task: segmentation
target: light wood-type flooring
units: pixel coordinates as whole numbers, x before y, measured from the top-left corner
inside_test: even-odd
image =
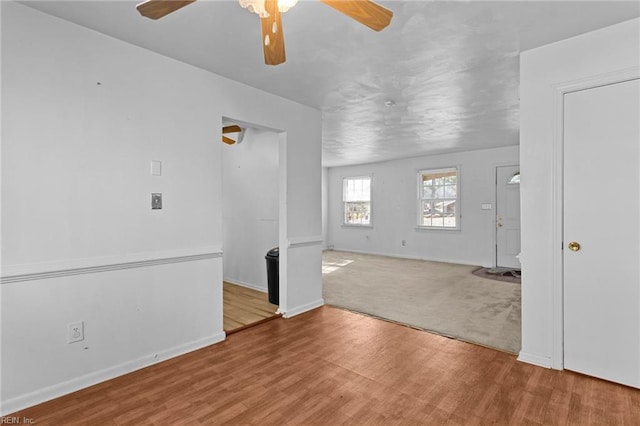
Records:
[[[106,424],[127,425],[159,424],[168,425],[220,424],[243,425],[365,425],[382,424],[437,425],[441,424],[586,425],[638,425],[640,420],[640,391],[567,371],[556,371],[518,362],[513,355],[432,334],[343,310],[326,306],[289,319],[279,318],[231,335],[225,341],[17,413],[42,425]]]
[[[243,329],[280,316],[276,312],[279,306],[269,303],[267,294],[248,288],[224,282],[223,287],[223,329],[228,334],[236,332]]]

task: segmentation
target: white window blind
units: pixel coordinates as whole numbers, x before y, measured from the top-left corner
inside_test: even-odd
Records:
[[[348,202],[366,201],[369,202],[371,197],[370,185],[371,181],[369,177],[361,177],[359,178],[346,178],[343,183],[344,187],[343,192],[343,201]]]

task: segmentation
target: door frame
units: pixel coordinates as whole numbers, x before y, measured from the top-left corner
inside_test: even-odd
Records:
[[[250,127],[269,131],[277,134],[279,155],[278,160],[278,246],[280,249],[278,262],[279,266],[279,301],[277,313],[282,314],[286,317],[288,302],[288,281],[287,268],[288,262],[287,249],[291,246],[288,239],[287,220],[287,153],[288,135],[286,131],[274,128],[251,120],[243,119],[238,119],[232,116],[223,113],[220,117],[220,129],[224,120],[228,120],[236,123],[242,127]],[[223,307],[222,315],[224,311],[223,294],[220,293],[221,298],[220,302]],[[223,172],[221,167],[219,175],[222,183],[222,176]],[[221,265],[222,277],[224,279],[224,267]],[[222,150],[222,144],[218,141],[220,153]],[[224,246],[220,253],[222,258],[224,255]],[[221,187],[221,192],[225,189]]]
[[[497,226],[498,188],[498,168],[503,167],[516,167],[520,168],[519,162],[509,162],[507,163],[493,164],[494,174],[494,179],[493,210],[493,218],[492,222],[493,226],[493,266],[497,268],[497,243],[498,245],[497,236]]]
[[[554,148],[552,166],[552,240],[555,247],[552,254],[553,260],[551,268],[552,274],[552,304],[551,367],[560,370],[564,369],[564,298],[563,294],[564,286],[563,250],[564,194],[563,190],[564,184],[564,95],[573,92],[619,83],[640,78],[640,67],[636,66],[626,69],[559,83],[553,87],[554,95],[554,115],[553,136]]]

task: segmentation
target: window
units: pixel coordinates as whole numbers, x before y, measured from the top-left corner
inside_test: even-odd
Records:
[[[508,181],[507,184],[510,185],[515,185],[520,184],[520,172],[516,172]]]
[[[371,177],[355,177],[353,178],[347,178],[343,179],[344,225],[371,225]]]
[[[445,169],[424,170],[419,172],[418,176],[419,182],[419,227],[442,229],[458,229],[459,227],[458,178],[458,168],[447,168]]]

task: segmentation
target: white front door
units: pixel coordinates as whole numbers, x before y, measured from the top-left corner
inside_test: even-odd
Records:
[[[519,166],[502,166],[496,168],[496,266],[501,267],[520,268],[520,262],[516,257],[520,252],[520,191],[519,176],[520,178]]]
[[[565,368],[616,382],[640,387],[640,173],[640,100],[638,79],[565,94],[564,99],[564,234],[564,362]]]

